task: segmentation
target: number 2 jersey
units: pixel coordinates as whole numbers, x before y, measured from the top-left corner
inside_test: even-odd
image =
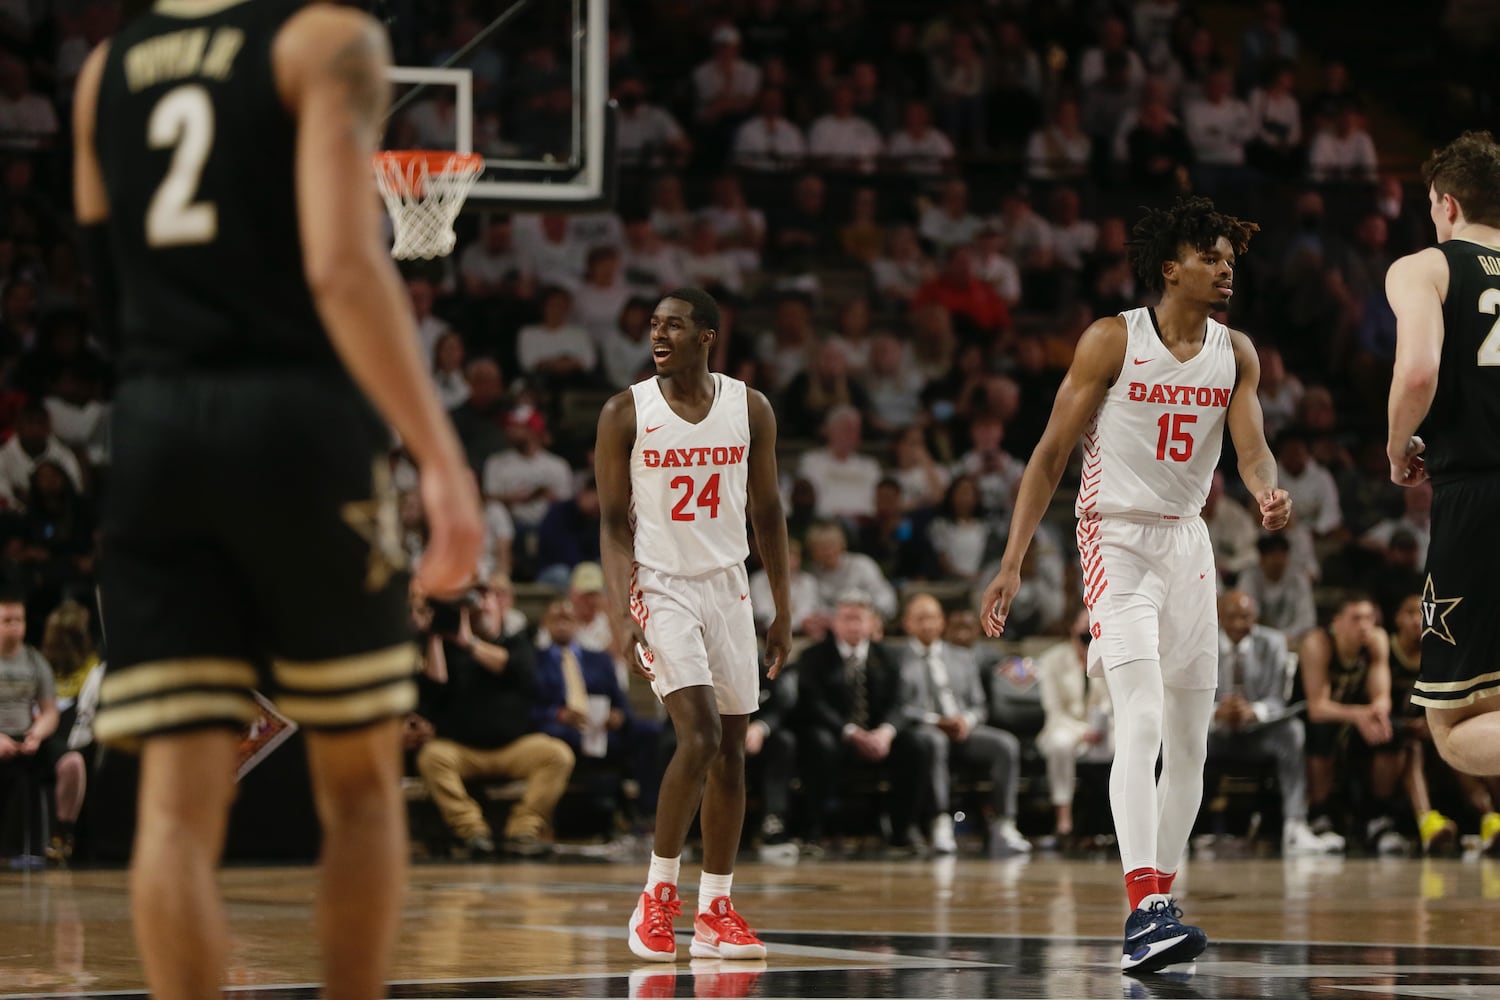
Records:
[[[681,418],[669,407],[655,376],[632,385],[637,429],[630,464],[635,561],[642,566],[674,576],[698,576],[744,563],[749,551],[746,523],[750,434],[746,385],[741,381],[715,373],[715,398],[707,415],[696,425]]]
[[[164,0],[126,25],[111,41],[100,89],[94,139],[109,201],[108,231],[121,287],[122,375],[244,368],[337,368],[337,359],[316,312],[303,269],[295,181],[296,122],[278,92],[272,65],[272,44],[286,21],[304,6],[304,0],[262,0],[196,5]]]
[[[1122,313],[1127,329],[1127,343],[1121,371],[1084,433],[1084,464],[1075,511],[1078,517],[1125,516],[1188,518],[1200,515],[1221,455],[1224,422],[1238,372],[1228,327],[1207,319],[1203,346],[1198,354],[1184,363],[1177,360],[1161,341],[1153,309],[1139,308]]]
[[[1454,238],[1439,245],[1447,260],[1449,279],[1443,306],[1444,332],[1437,389],[1431,410],[1418,433],[1424,438],[1426,469],[1435,482],[1462,475],[1500,472],[1500,249]]]

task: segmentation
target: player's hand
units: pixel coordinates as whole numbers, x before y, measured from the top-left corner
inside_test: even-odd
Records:
[[[1003,633],[1011,604],[1019,590],[1021,582],[1019,569],[1007,569],[1003,565],[984,590],[981,605],[981,621],[986,634],[992,638],[998,637]]]
[[[650,665],[654,662],[654,654],[640,624],[633,616],[627,615],[620,625],[620,654],[631,667],[634,672],[649,681],[654,681],[655,677]]]
[[[1396,443],[1388,443],[1387,453],[1391,468],[1391,479],[1395,484],[1405,487],[1413,487],[1428,479],[1424,458],[1421,457],[1425,449],[1425,444],[1420,437],[1412,436],[1404,444]]]
[[[1273,488],[1263,491],[1257,498],[1259,503],[1263,527],[1267,530],[1280,530],[1286,527],[1291,515],[1292,503],[1290,495],[1285,489]]]
[[[23,755],[32,756],[36,754],[40,749],[43,741],[41,737],[28,733],[24,738],[20,744],[20,751]]]
[[[419,581],[425,593],[441,598],[457,594],[470,584],[476,574],[484,533],[477,486],[473,473],[466,463],[460,461],[431,464],[421,469],[420,488],[423,507],[429,529],[429,539],[418,573]]]
[[[0,734],[0,760],[13,758],[19,754],[20,750],[19,744],[11,738],[4,734]]]
[[[765,661],[768,679],[776,679],[789,654],[792,640],[792,632],[790,618],[778,614],[771,624],[768,630],[765,643]]]

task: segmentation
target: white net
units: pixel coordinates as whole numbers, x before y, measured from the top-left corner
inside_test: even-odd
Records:
[[[394,240],[391,252],[396,259],[430,259],[451,254],[457,242],[453,224],[467,196],[483,170],[483,158],[475,154],[406,152],[388,152],[375,155],[374,165],[377,184],[393,222]]]

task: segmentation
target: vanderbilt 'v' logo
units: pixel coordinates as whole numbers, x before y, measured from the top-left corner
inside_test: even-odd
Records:
[[[1430,634],[1456,647],[1457,643],[1447,619],[1464,598],[1436,598],[1432,577],[1429,573],[1425,583],[1420,605],[1423,623],[1422,639]]]

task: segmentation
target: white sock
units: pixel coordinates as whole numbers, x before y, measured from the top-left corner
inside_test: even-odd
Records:
[[[1147,896],[1142,899],[1137,908],[1141,910],[1148,910],[1157,902],[1170,903],[1170,897],[1164,894],[1153,894]]]
[[[730,895],[733,877],[733,873],[725,874],[713,874],[705,871],[700,875],[697,912],[702,913],[707,912],[711,903],[721,896],[726,897]]]
[[[1115,710],[1115,752],[1110,774],[1109,793],[1122,865],[1126,874],[1144,868],[1157,869],[1158,813],[1156,767],[1162,740],[1163,710],[1163,688],[1159,661],[1152,659],[1130,661],[1106,670],[1107,685]]]
[[[652,853],[645,890],[649,893],[655,885],[665,882],[676,887],[679,877],[681,861],[680,856],[668,859],[657,856]]]

